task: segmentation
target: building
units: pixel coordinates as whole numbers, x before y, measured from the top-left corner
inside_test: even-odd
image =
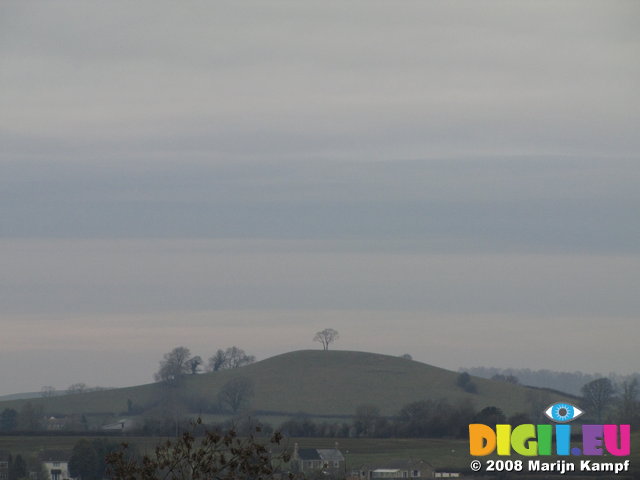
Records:
[[[345,459],[342,453],[336,448],[325,449],[305,448],[299,448],[296,442],[291,461],[297,471],[301,473],[315,471],[339,472],[343,472],[345,468]]]
[[[400,479],[416,480],[430,478],[433,476],[434,470],[431,464],[422,460],[399,460],[397,461],[388,462],[383,465],[372,465],[362,466],[358,469],[353,469],[349,478],[353,480],[377,480]]]
[[[9,461],[11,457],[9,453],[4,451],[0,451],[0,480],[9,480]]]
[[[67,417],[58,417],[52,416],[47,418],[45,426],[46,430],[51,431],[60,431],[65,429],[67,425]]]
[[[52,450],[45,450],[39,454],[39,458],[49,476],[50,480],[72,480],[68,467],[68,462],[71,454],[68,452]]]

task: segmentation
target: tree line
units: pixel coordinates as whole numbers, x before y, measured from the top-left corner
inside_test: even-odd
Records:
[[[203,369],[204,360],[198,355],[192,356],[190,349],[180,345],[164,355],[158,370],[154,375],[154,381],[170,384],[176,384],[186,375],[200,373]],[[247,354],[244,350],[236,346],[232,346],[225,349],[218,349],[209,359],[203,371],[212,372],[222,370],[239,368],[255,362],[255,356]],[[313,341],[321,343],[323,350],[328,350],[330,345],[339,339],[339,332],[332,328],[326,328],[314,334]]]
[[[400,438],[464,438],[468,433],[468,424],[473,423],[483,423],[491,425],[498,423],[510,423],[515,424],[530,423],[530,417],[526,414],[519,414],[508,417],[498,407],[490,406],[477,411],[469,401],[452,403],[445,399],[435,400],[428,399],[409,403],[401,408],[395,416],[389,417],[383,416],[375,405],[365,404],[357,406],[353,420],[338,422],[317,421],[308,416],[298,416],[283,423],[279,429],[283,434],[294,437],[329,437]]]
[[[198,355],[192,356],[190,349],[180,345],[164,355],[158,370],[154,375],[155,381],[170,384],[177,384],[185,376],[190,374],[195,375],[202,371],[203,359]],[[249,355],[242,349],[235,346],[224,349],[218,349],[208,360],[205,371],[213,372],[226,369],[233,369],[248,365],[255,362],[255,356]]]

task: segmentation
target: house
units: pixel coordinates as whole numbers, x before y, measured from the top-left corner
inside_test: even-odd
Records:
[[[8,452],[0,451],[0,480],[9,480],[9,463],[11,456]]]
[[[45,426],[46,430],[51,431],[59,431],[64,430],[67,425],[67,417],[58,417],[52,416],[47,418]]]
[[[50,480],[73,480],[69,472],[68,463],[71,454],[68,452],[53,450],[46,450],[39,453],[39,458],[43,465],[45,471],[48,473]]]
[[[374,465],[362,466],[358,469],[353,469],[349,478],[353,480],[376,480],[399,479],[407,479],[416,480],[430,478],[433,476],[434,470],[433,466],[429,463],[423,460],[398,460],[385,463],[384,465]]]
[[[345,459],[341,452],[336,448],[323,449],[307,448],[298,448],[297,442],[294,446],[294,451],[292,455],[291,463],[297,471],[301,473],[313,471],[326,471],[333,472],[344,471],[345,467]]]

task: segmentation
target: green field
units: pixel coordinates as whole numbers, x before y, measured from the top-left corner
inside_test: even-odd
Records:
[[[529,397],[535,390],[526,387],[474,377],[473,381],[477,386],[477,394],[468,393],[456,385],[458,373],[422,363],[391,356],[362,352],[313,350],[293,352],[276,356],[239,369],[187,376],[180,394],[214,404],[223,385],[235,376],[245,376],[253,382],[255,392],[250,407],[255,411],[266,411],[282,416],[291,416],[302,412],[314,415],[340,416],[352,415],[358,405],[372,404],[378,407],[382,415],[391,416],[397,414],[401,407],[413,401],[428,399],[446,399],[452,403],[461,400],[468,400],[478,409],[491,405],[499,407],[508,415],[518,412],[528,412],[532,409]],[[149,384],[141,386],[40,399],[29,400],[42,406],[47,414],[74,414],[117,416],[127,411],[128,400],[138,407],[148,408],[164,395],[160,384]],[[544,392],[545,400],[549,402],[560,400],[571,401],[574,397],[554,392]],[[7,408],[19,409],[23,401],[0,401],[0,410]]]
[[[463,440],[417,439],[358,439],[304,438],[296,439],[290,438],[283,441],[283,447],[293,451],[294,443],[298,443],[301,448],[332,448],[337,444],[345,456],[347,463],[347,468],[358,468],[363,465],[384,465],[385,461],[390,461],[398,459],[419,459],[427,461],[437,468],[464,468],[468,465],[467,442]],[[8,450],[15,454],[19,453],[26,456],[30,456],[40,451],[49,449],[70,451],[81,436],[48,437],[44,436],[27,436],[7,437],[0,437],[0,450]],[[135,443],[141,452],[152,452],[154,447],[163,439],[158,437],[110,437],[113,441]]]
[[[424,460],[439,470],[466,471],[472,458],[468,453],[468,440],[426,439],[361,439],[339,438],[291,438],[285,440],[283,446],[291,451],[296,442],[302,448],[333,448],[336,444],[346,457],[347,471],[358,469],[363,465],[384,466],[386,461],[401,460]],[[81,436],[50,437],[44,436],[0,436],[0,450],[8,450],[15,454],[19,453],[30,456],[44,449],[70,450]],[[156,437],[110,437],[114,440],[135,443],[142,452],[149,452],[163,439]],[[631,462],[632,472],[636,477],[640,476],[640,433],[634,433],[631,440],[632,450]],[[511,459],[524,459],[515,454]],[[612,457],[606,457],[603,461],[613,461]],[[554,456],[549,459],[555,460]]]

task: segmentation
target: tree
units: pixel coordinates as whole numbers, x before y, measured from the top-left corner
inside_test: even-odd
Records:
[[[364,436],[374,436],[384,425],[385,419],[381,417],[379,408],[373,405],[364,404],[357,407],[355,412],[354,423],[356,434]]]
[[[22,455],[18,454],[15,459],[11,464],[10,470],[10,478],[16,480],[28,478],[27,464]]]
[[[638,378],[634,378],[623,382],[621,388],[621,392],[619,402],[619,410],[618,414],[620,423],[627,423],[635,426],[638,421],[638,416],[640,413],[640,403],[638,399],[640,387],[638,382]]]
[[[226,360],[226,355],[224,350],[218,349],[214,355],[209,358],[209,371],[217,371],[225,368]]]
[[[495,406],[488,406],[481,410],[475,417],[474,422],[477,423],[482,423],[490,426],[494,426],[497,424],[502,424],[506,422],[506,417],[501,409]]]
[[[472,393],[477,393],[477,386],[472,382],[471,377],[467,372],[463,372],[458,375],[456,383],[458,387],[462,388],[465,392]]]
[[[328,328],[323,330],[316,333],[312,341],[320,342],[322,345],[325,351],[329,349],[329,345],[335,341],[339,338],[339,334],[336,330],[331,328]]]
[[[514,427],[518,425],[525,424],[529,424],[533,423],[532,419],[531,418],[527,413],[521,412],[515,414],[508,418],[508,419],[507,423],[513,426]]]
[[[238,368],[255,362],[255,356],[246,354],[244,350],[233,345],[225,350],[219,349],[217,351],[208,361],[209,371],[217,371],[225,369],[229,369]]]
[[[72,477],[79,477],[83,480],[100,480],[99,472],[100,460],[95,449],[89,440],[85,439],[82,439],[77,442],[73,448],[72,454],[69,460],[69,472]]]
[[[245,351],[235,346],[234,346],[227,349],[226,354],[227,359],[228,367],[232,369],[241,367],[255,362],[255,357],[251,355],[247,355]]]
[[[548,391],[530,387],[526,395],[527,401],[529,405],[529,415],[534,423],[539,423],[545,421],[544,411],[549,406],[552,401],[552,398]]]
[[[601,423],[602,417],[612,400],[615,390],[610,379],[606,378],[599,378],[584,385],[581,390],[583,397],[585,409],[590,409],[595,413],[598,423]]]
[[[92,445],[98,457],[98,462],[97,475],[99,479],[107,478],[107,465],[106,460],[107,456],[120,450],[121,444],[104,438],[100,439],[95,439],[92,441]],[[130,453],[137,455],[136,451],[132,449]]]
[[[69,462],[69,470],[72,477],[78,477],[82,480],[99,480],[106,477],[106,457],[111,454],[119,450],[120,445],[105,439],[96,439],[92,441],[85,439],[80,439],[74,446]]]
[[[413,360],[412,356],[410,354],[406,353],[402,355],[399,357],[406,360]]]
[[[43,386],[41,389],[41,396],[46,399],[54,397],[56,393],[56,389],[52,386]]]
[[[195,436],[195,429],[202,424],[200,418],[192,430],[183,434],[156,447],[154,453],[145,455],[140,461],[129,454],[126,444],[117,452],[108,455],[107,459],[108,469],[112,480],[200,480],[204,479],[227,480],[245,479],[260,480],[267,480],[273,477],[278,470],[278,463],[290,461],[290,456],[286,451],[279,454],[271,454],[271,447],[276,450],[282,439],[282,435],[276,432],[266,445],[252,434],[247,437],[240,438],[233,429],[223,433],[205,431],[203,435]]]
[[[0,431],[11,431],[15,430],[18,424],[18,413],[15,409],[5,408],[0,415]]]
[[[36,431],[41,429],[44,415],[44,411],[42,405],[35,405],[28,401],[21,407],[18,418],[18,425],[21,431]]]
[[[185,374],[190,372],[189,362],[191,354],[188,348],[181,346],[173,349],[171,352],[164,354],[163,359],[160,363],[160,367],[158,371],[154,376],[155,380],[171,386],[177,386]]]
[[[87,390],[87,385],[82,382],[78,382],[80,383],[75,383],[69,386],[67,389],[66,393],[69,394],[81,394],[86,392]]]
[[[249,378],[237,376],[233,378],[224,385],[218,395],[218,399],[222,405],[229,408],[233,413],[237,413],[240,409],[240,408],[248,403],[254,392],[253,382]]]
[[[410,403],[402,407],[398,415],[399,435],[410,437],[417,437],[424,436],[428,433],[429,427],[429,422],[432,416],[433,402],[429,400],[423,400]]]
[[[491,377],[491,380],[514,384],[515,385],[519,384],[519,380],[516,376],[512,375],[498,374],[496,374]]]
[[[397,418],[397,434],[401,436],[414,437],[432,437],[437,438],[459,436],[464,433],[475,413],[470,402],[464,401],[452,406],[446,399],[435,400],[426,400],[413,402],[404,406],[400,411]]]
[[[193,375],[197,374],[199,367],[203,362],[202,358],[200,356],[196,356],[192,358],[191,358],[187,363],[191,373]]]

